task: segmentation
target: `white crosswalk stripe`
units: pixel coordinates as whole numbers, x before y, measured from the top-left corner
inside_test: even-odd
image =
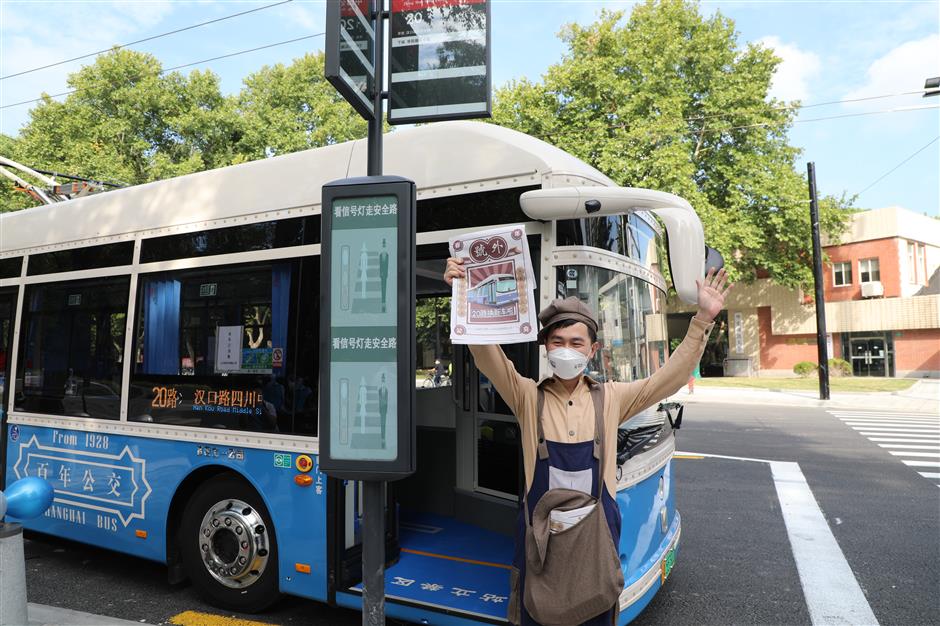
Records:
[[[830,414],[837,418],[845,425],[871,441],[904,464],[940,486],[940,415],[916,414],[886,411],[836,410],[829,410]]]

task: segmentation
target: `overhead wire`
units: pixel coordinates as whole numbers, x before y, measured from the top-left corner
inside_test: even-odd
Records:
[[[317,37],[324,35],[324,32],[314,34],[291,39],[256,47],[210,58],[179,65],[161,70],[157,75],[162,75],[169,72],[184,68],[245,54],[292,43]],[[46,98],[55,98],[70,95],[83,91],[83,89],[77,89],[50,95],[46,95],[36,98],[0,106],[0,109],[4,109],[40,101]]]
[[[171,35],[234,18],[279,6],[294,1],[292,0],[282,0],[282,1],[214,19],[148,37],[127,43],[118,45],[105,49],[81,55],[53,63],[10,74],[0,77],[3,80],[72,62],[78,60],[98,55],[145,42],[150,41]]]
[[[939,135],[907,157],[891,169],[882,175],[862,190],[855,195],[859,196],[861,195],[873,187],[879,182],[901,167],[931,145],[939,140],[940,140],[940,135]]]
[[[809,104],[795,104],[770,107],[770,111],[800,110],[804,109],[837,104],[843,104],[910,95],[924,94],[924,89],[910,91],[893,93],[827,101]],[[740,114],[742,111],[733,111],[729,112],[725,112],[705,114],[686,118],[686,121],[692,122],[717,117],[728,117]]]

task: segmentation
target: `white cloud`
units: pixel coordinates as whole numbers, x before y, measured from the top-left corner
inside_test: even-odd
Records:
[[[784,101],[799,100],[805,101],[810,92],[809,83],[819,74],[821,67],[820,59],[815,53],[802,50],[794,44],[783,43],[778,36],[767,36],[757,40],[760,44],[771,49],[782,61],[777,67],[772,80],[770,91],[771,96]]]
[[[934,34],[924,38],[906,42],[894,48],[873,62],[867,70],[864,83],[844,95],[844,99],[850,99],[912,91],[921,89],[926,78],[940,76],[940,35]]]

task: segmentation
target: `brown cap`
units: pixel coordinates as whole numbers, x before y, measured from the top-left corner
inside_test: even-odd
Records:
[[[545,344],[547,328],[560,321],[571,320],[583,323],[596,334],[598,327],[594,312],[585,304],[576,297],[571,296],[563,299],[555,299],[543,310],[539,313],[538,318],[542,327],[538,334],[538,344]]]

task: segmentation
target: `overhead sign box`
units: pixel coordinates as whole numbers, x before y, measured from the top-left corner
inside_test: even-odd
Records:
[[[415,369],[415,182],[397,176],[374,176],[335,181],[323,186],[321,234],[320,355],[321,360],[320,381],[320,468],[330,476],[356,480],[394,480],[410,475],[415,469],[414,373]]]
[[[326,9],[325,77],[362,117],[368,120],[376,118],[372,96],[375,80],[374,61],[375,35],[373,24],[373,0],[328,0]]]
[[[390,43],[389,122],[395,124],[487,117],[491,115],[490,30],[490,4],[488,0],[392,0],[390,19]]]

